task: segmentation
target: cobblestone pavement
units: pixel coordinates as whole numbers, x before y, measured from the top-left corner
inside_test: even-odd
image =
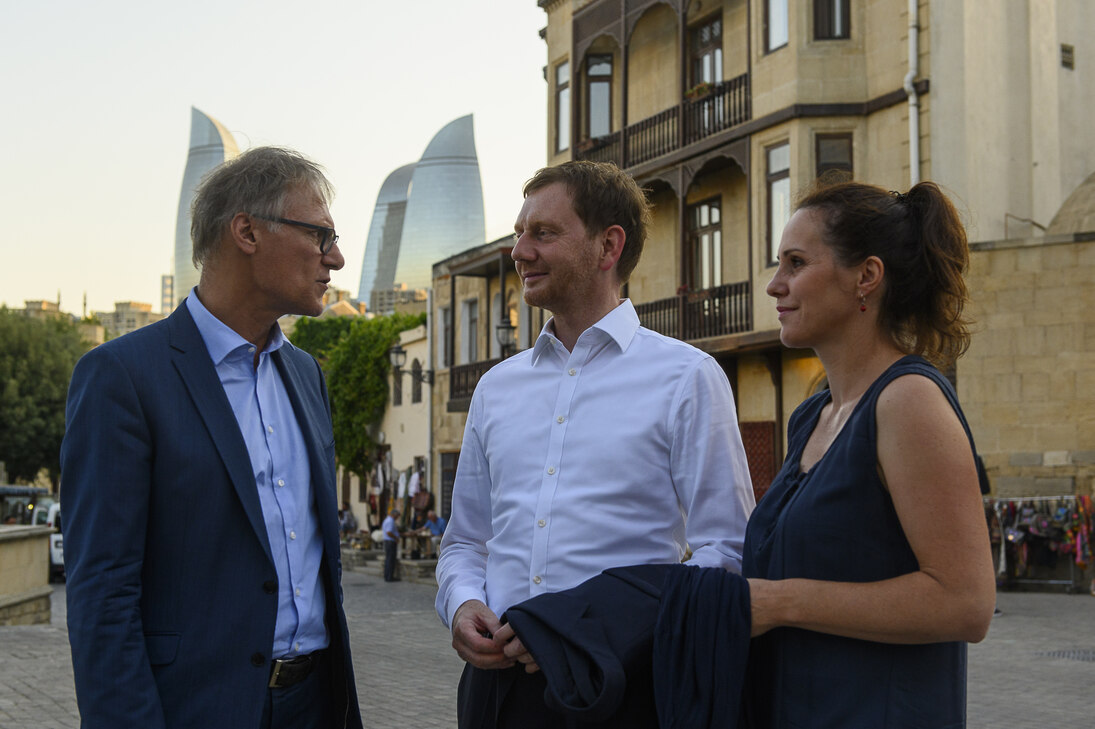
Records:
[[[1095,724],[1095,599],[1087,595],[1028,593],[1000,593],[998,603],[1004,614],[995,618],[987,640],[969,650],[968,728],[973,729],[1077,729]],[[352,637],[358,688],[367,728],[380,729],[410,726],[420,729],[455,728],[455,694],[462,663],[451,650],[448,634],[440,625],[433,610],[434,586],[410,582],[384,583],[374,571],[346,572],[344,579],[346,609]],[[39,626],[0,627],[0,729],[61,729],[79,727],[64,620],[64,586],[60,584],[54,592],[52,624]]]

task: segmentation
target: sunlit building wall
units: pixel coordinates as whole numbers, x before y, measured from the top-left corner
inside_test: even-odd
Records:
[[[232,135],[221,123],[192,106],[191,130],[188,156],[181,188],[177,219],[173,281],[173,300],[175,305],[189,294],[190,289],[198,283],[199,273],[192,261],[192,243],[190,235],[190,210],[195,190],[204,175],[223,162],[238,155],[238,147]]]

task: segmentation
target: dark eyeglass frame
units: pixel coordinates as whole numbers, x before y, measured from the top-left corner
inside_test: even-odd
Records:
[[[267,221],[290,225],[318,232],[323,235],[319,240],[319,248],[322,255],[327,255],[337,242],[339,237],[334,228],[327,227],[291,219],[279,217],[270,217],[252,213],[254,217]]]

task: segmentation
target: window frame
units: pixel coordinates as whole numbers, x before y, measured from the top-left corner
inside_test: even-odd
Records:
[[[765,152],[766,227],[766,233],[769,265],[776,265],[778,261],[779,236],[774,236],[773,211],[774,186],[786,181],[786,191],[782,194],[786,198],[788,213],[790,208],[790,169],[791,165],[790,140],[785,140],[765,147]],[[787,151],[787,163],[786,167],[773,172],[771,165],[771,153],[785,147]],[[790,214],[782,223],[779,230],[781,235]]]
[[[689,77],[690,81],[689,87],[693,88],[702,83],[711,83],[716,84],[723,81],[723,37],[722,14],[718,13],[707,18],[688,28]],[[715,52],[716,58],[711,62],[714,70],[714,78],[708,80],[697,76],[697,67],[702,65],[704,60],[711,52]],[[704,29],[717,24],[717,40],[709,42],[705,45],[700,45],[699,37]]]
[[[687,239],[689,250],[689,286],[691,290],[696,291],[711,289],[722,285],[722,233],[721,196],[717,195],[686,206]],[[706,234],[713,237],[709,242],[710,250],[715,254],[710,256],[709,268],[712,275],[710,283],[703,279],[702,263],[701,265],[703,238]],[[718,221],[704,225],[694,224],[704,207],[716,210]],[[709,222],[711,217],[709,212]]]
[[[815,177],[819,178],[826,173],[835,170],[846,172],[849,180],[854,179],[854,134],[850,132],[827,132],[816,134],[814,148]],[[822,163],[821,146],[825,141],[846,140],[848,147],[848,158],[847,163]]]
[[[850,0],[814,0],[814,11],[813,15],[814,25],[813,39],[818,41],[839,40],[846,40],[850,38]],[[843,30],[834,28],[838,20],[843,22]]]
[[[591,53],[586,56],[585,63],[585,111],[584,118],[587,138],[592,139],[600,138],[612,134],[613,118],[613,88],[615,69],[614,54],[610,53]],[[605,111],[607,122],[607,130],[602,134],[594,134],[592,125],[593,121],[593,96],[592,89],[594,84],[605,84],[607,88],[607,107]],[[594,76],[589,72],[596,58],[598,63],[602,63],[606,59],[610,69],[608,74],[599,74]]]
[[[555,65],[555,152],[558,154],[570,149],[572,134],[571,126],[572,102],[570,70],[569,71],[570,61],[566,59]],[[565,81],[560,80],[560,73],[565,73]],[[565,94],[565,110],[562,100]],[[563,130],[565,124],[565,136]]]
[[[789,30],[790,0],[765,0],[764,5],[764,19],[763,28],[765,53],[771,53],[785,47],[789,44]],[[774,3],[779,3],[783,9],[783,27],[784,35],[779,43],[773,44],[772,33],[773,35],[772,12]]]
[[[411,395],[411,404],[417,404],[422,402],[422,372],[423,368],[421,363],[416,357],[411,364],[411,378],[412,382]]]

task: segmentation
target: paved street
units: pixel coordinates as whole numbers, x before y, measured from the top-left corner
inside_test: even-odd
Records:
[[[1091,727],[1095,718],[1095,598],[1086,595],[1000,593],[998,603],[1004,614],[995,618],[987,640],[969,649],[969,728],[974,729],[1075,729]],[[346,572],[345,579],[346,606],[353,642],[358,688],[368,728],[381,729],[408,726],[424,729],[455,727],[455,690],[462,664],[450,648],[447,634],[437,621],[432,606],[434,587],[405,581],[386,584],[373,572]],[[50,626],[0,627],[0,729],[58,729],[79,727],[64,622],[64,585],[55,589],[53,621]]]

